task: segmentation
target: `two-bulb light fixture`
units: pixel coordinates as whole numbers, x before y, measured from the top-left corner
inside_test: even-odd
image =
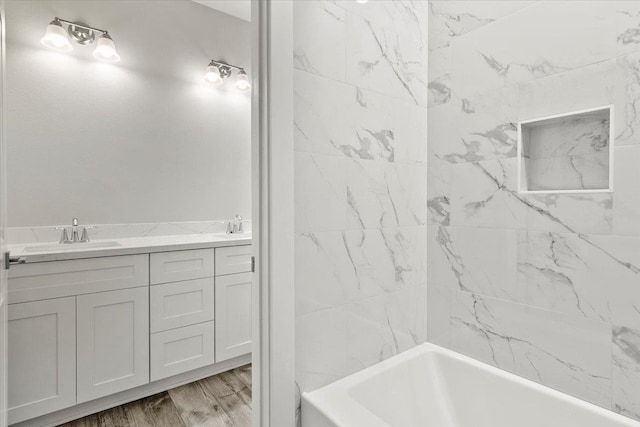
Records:
[[[237,70],[235,85],[236,89],[242,92],[246,92],[250,90],[251,86],[248,75],[243,68],[223,62],[214,60],[211,60],[206,69],[204,79],[209,85],[218,86],[223,84],[224,80],[230,77],[233,70]]]
[[[96,33],[102,33],[97,42],[93,55],[96,59],[107,62],[116,62],[120,61],[120,57],[117,52],[114,43],[107,30],[103,30],[80,23],[66,20],[56,17],[47,27],[46,34],[41,38],[41,43],[45,46],[54,50],[65,52],[69,52],[73,50],[70,38],[80,45],[86,45],[94,42],[96,37]],[[63,24],[68,26],[65,31]]]

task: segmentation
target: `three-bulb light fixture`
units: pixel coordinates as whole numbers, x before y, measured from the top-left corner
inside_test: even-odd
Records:
[[[250,90],[251,86],[248,75],[243,68],[223,62],[214,60],[211,60],[206,69],[204,79],[209,85],[218,86],[223,84],[224,80],[230,77],[233,70],[237,70],[235,85],[236,89],[242,92],[246,92]]]
[[[74,50],[69,37],[82,46],[95,42],[96,33],[102,33],[97,42],[93,55],[97,59],[107,62],[117,62],[121,59],[118,54],[114,43],[107,30],[103,30],[80,23],[66,20],[56,17],[47,27],[46,34],[41,38],[41,43],[45,46],[54,50],[65,52],[69,52]],[[65,31],[63,24],[68,26]]]

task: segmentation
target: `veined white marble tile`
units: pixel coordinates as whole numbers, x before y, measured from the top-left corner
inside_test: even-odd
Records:
[[[427,106],[427,63],[428,49],[426,43],[426,2],[374,2],[369,3],[360,15],[347,12],[347,69],[347,81],[356,85],[424,106]]]
[[[395,164],[383,162],[353,160],[349,162],[347,190],[348,210],[347,227],[351,229],[358,228],[371,228],[424,225],[426,221],[426,166],[420,165]]]
[[[522,228],[530,230],[558,232],[572,232],[594,234],[611,234],[612,228],[612,215],[613,195],[609,193],[594,193],[592,194],[539,194],[519,195],[512,200],[520,210],[519,215],[525,219]]]
[[[301,151],[325,154],[343,155],[358,155],[362,151],[364,155],[368,149],[373,150],[366,154],[368,158],[373,158],[374,153],[381,153],[384,158],[388,158],[393,155],[393,145],[364,147],[359,144],[355,130],[355,112],[358,100],[356,87],[299,70],[294,70],[294,141],[296,151]]]
[[[619,64],[616,59],[609,60],[529,81],[519,84],[519,98],[517,118],[522,121],[562,114],[608,105],[615,104],[616,116],[622,115],[624,104],[616,102],[615,89],[619,86],[624,86],[624,82]],[[620,126],[616,123],[615,130],[619,131]]]
[[[296,365],[296,379],[301,391],[309,391],[327,384],[348,374],[347,355],[348,336],[347,327],[347,313],[346,306],[340,306],[307,314],[296,317],[295,337]]]
[[[616,14],[616,30],[617,54],[619,55],[640,52],[640,3],[634,0],[616,0],[614,3]]]
[[[295,254],[296,314],[300,315],[320,310],[339,306],[347,303],[347,289],[354,289],[356,281],[355,271],[350,261],[343,232],[338,230],[330,232],[313,232],[295,235]]]
[[[426,341],[427,291],[426,286],[409,286],[398,291],[377,296],[348,304],[348,365],[351,373],[377,363]]]
[[[428,86],[428,105],[429,107],[449,102],[451,99],[451,90],[450,86],[451,80],[451,74],[444,74],[439,76],[435,77],[429,79]]]
[[[452,173],[451,186],[451,226],[473,226],[497,228],[514,228],[558,232],[575,232],[597,234],[610,234],[612,227],[611,221],[612,201],[613,196],[609,193],[583,194],[521,194],[516,191],[516,159],[501,160],[456,164],[451,166]]]
[[[482,1],[454,0],[452,1],[429,1],[429,49],[434,49],[447,44],[454,38],[491,23],[524,7],[519,1]]]
[[[96,227],[88,231],[91,239],[99,239],[104,240],[164,236],[199,234],[212,234],[225,233],[227,228],[227,222],[234,220],[230,218],[226,220],[159,223],[106,224],[89,224]],[[9,244],[22,244],[56,242],[60,239],[60,231],[53,229],[57,226],[71,226],[62,224],[54,224],[50,226],[22,227],[8,227],[6,231],[6,239]],[[246,233],[251,231],[251,221],[245,220],[242,225]]]
[[[518,235],[517,265],[519,302],[538,307],[563,313],[575,317],[610,322],[610,290],[612,281],[623,281],[634,283],[638,278],[624,266],[616,262],[591,243],[576,234],[566,234],[520,231]]]
[[[355,301],[382,294],[395,291],[408,286],[415,286],[425,283],[426,275],[426,232],[425,227],[406,227],[396,228],[356,230],[344,232],[345,242],[350,262],[357,278],[355,288],[346,290],[350,301]]]
[[[516,255],[517,243],[515,230],[465,227],[438,227],[429,227],[427,249],[429,264],[428,273],[429,283],[435,286],[471,292],[486,296],[511,300],[517,300],[516,275]]]
[[[451,50],[449,44],[429,51],[428,54],[428,74],[430,79],[434,77],[445,75],[451,73]]]
[[[638,184],[640,181],[640,146],[624,146],[615,148],[614,155],[615,160],[614,167],[614,192],[615,202],[613,205],[613,234],[624,236],[640,236],[640,191],[638,191]]]
[[[346,75],[345,62],[345,11],[333,2],[325,0],[317,0],[313,1],[293,1],[294,27],[294,67],[317,74],[343,81]]]
[[[427,109],[423,107],[417,106],[409,102],[398,100],[394,98],[384,97],[384,104],[390,116],[390,127],[393,133],[393,138],[395,143],[394,152],[394,161],[402,163],[427,164],[428,116]]]
[[[451,166],[437,161],[432,161],[427,166],[427,224],[434,224],[449,225],[450,221]]]
[[[484,298],[463,292],[456,292],[452,306],[451,333],[451,344],[453,349],[506,370],[606,408],[610,407],[611,379],[611,328],[609,324],[583,319],[578,319],[558,313],[500,300]]]
[[[608,150],[604,152],[595,152],[585,156],[572,154],[560,157],[525,159],[525,167],[528,190],[539,190],[543,191],[556,190],[574,190],[607,189],[609,185],[609,155]]]
[[[446,347],[450,347],[450,329],[451,297],[452,291],[449,289],[436,287],[429,284],[427,291],[427,341],[439,345]]]
[[[517,133],[517,117],[518,91],[516,86],[495,90],[459,100],[451,101],[455,106],[451,112],[455,134],[453,138],[443,143],[436,143],[435,150],[438,157],[452,163],[456,163],[516,157]]]
[[[613,355],[612,378],[612,409],[617,412],[629,417],[640,420],[640,400],[638,400],[638,390],[640,390],[640,330],[615,326],[613,328]]]
[[[452,57],[452,90],[463,99],[471,94],[526,81],[609,59],[615,57],[615,11],[610,2],[604,1],[582,2],[538,2],[505,19],[497,21],[451,41]]]
[[[514,203],[514,199],[518,199],[516,192],[516,159],[455,164],[451,166],[451,226],[473,226],[499,228],[518,228],[522,222],[523,208],[518,204]]]
[[[615,124],[616,133],[615,146],[623,145],[640,144],[640,54],[633,54],[617,58],[617,64],[620,74],[619,80],[616,86],[615,97],[615,102],[617,110]]]
[[[591,235],[585,236],[579,236],[591,244],[600,252],[600,263],[608,266],[602,273],[609,299],[611,322],[615,325],[633,327],[640,325],[640,269],[640,238],[636,237],[608,236]]]
[[[345,230],[346,225],[347,193],[347,159],[340,157],[306,153],[295,153],[294,160],[295,178],[294,187],[295,224],[295,232],[300,233],[315,231]]]
[[[360,159],[422,163],[426,162],[426,149],[427,119],[426,110],[418,106],[346,84],[302,71],[295,70],[294,118],[295,130],[294,138],[296,150],[300,151],[344,156]]]
[[[430,107],[440,104],[445,104],[451,100],[451,50],[448,44],[445,46],[429,51],[429,69],[428,74],[429,80],[427,86],[429,90],[427,104]]]
[[[459,103],[451,101],[445,104],[437,105],[429,108],[427,117],[428,129],[428,162],[432,162],[436,160],[440,162],[451,163],[446,157],[446,154],[450,152],[452,145],[456,144],[455,140],[458,136],[456,125],[454,119]]]

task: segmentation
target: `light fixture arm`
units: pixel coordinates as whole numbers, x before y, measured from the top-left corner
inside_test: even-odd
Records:
[[[76,22],[67,20],[57,17],[55,17],[54,20],[55,21],[76,27],[82,28],[88,30],[98,32],[103,34],[104,35],[109,35],[108,31]]]
[[[208,64],[211,66],[217,66],[221,68],[235,69],[239,71],[244,71],[244,68],[223,62],[222,61],[210,60],[212,61]]]

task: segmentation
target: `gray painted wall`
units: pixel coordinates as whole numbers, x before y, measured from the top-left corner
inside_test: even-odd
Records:
[[[237,213],[250,218],[250,95],[205,87],[202,78],[209,59],[216,58],[250,68],[250,24],[246,22],[190,1],[7,1],[6,131],[8,152],[8,226],[64,225],[75,215],[84,223],[128,223],[230,219]],[[70,55],[47,50],[39,41],[53,16],[81,21],[110,31],[122,58],[118,64],[103,64],[92,57],[93,46],[75,46]]]

